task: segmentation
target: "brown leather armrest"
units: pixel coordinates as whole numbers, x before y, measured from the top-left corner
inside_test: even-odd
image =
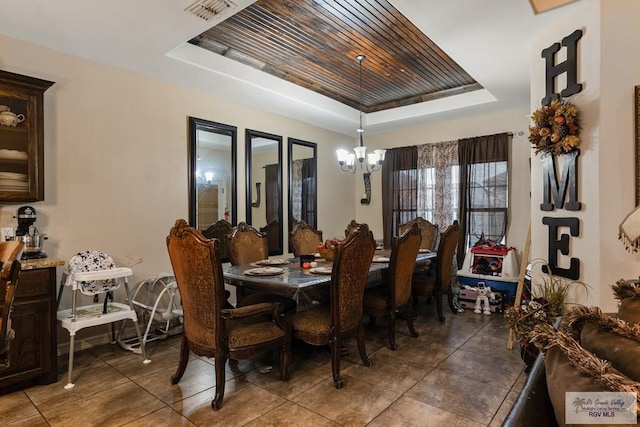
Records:
[[[552,404],[548,393],[546,380],[544,359],[542,354],[539,354],[534,363],[529,373],[524,386],[512,408],[503,423],[503,427],[521,427],[558,426]]]

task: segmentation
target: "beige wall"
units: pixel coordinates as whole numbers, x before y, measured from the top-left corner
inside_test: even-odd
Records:
[[[538,208],[542,200],[541,165],[538,157],[532,160],[532,257],[548,258],[548,228],[542,224],[542,217],[577,217],[580,222],[580,236],[571,238],[569,255],[560,257],[559,266],[568,268],[570,257],[579,258],[581,265],[581,280],[590,286],[588,298],[579,302],[600,307],[607,312],[616,312],[617,308],[610,286],[621,278],[636,278],[640,270],[638,255],[626,253],[623,244],[618,241],[618,226],[635,205],[634,126],[634,86],[639,83],[640,58],[628,53],[635,52],[640,30],[635,22],[640,10],[640,4],[632,0],[607,1],[601,0],[583,1],[570,17],[552,28],[543,28],[532,41],[532,60],[531,109],[538,108],[544,93],[544,61],[539,57],[542,50],[578,29],[582,29],[584,35],[579,42],[578,69],[578,81],[583,84],[583,91],[571,97],[570,101],[580,108],[582,122],[580,156],[578,160],[578,199],[582,204],[582,210],[575,212],[557,209],[552,212],[543,212]],[[558,87],[565,87],[561,78]]]
[[[238,181],[239,221],[245,218],[244,129],[249,128],[284,136],[307,140],[318,143],[319,189],[318,201],[322,209],[319,224],[330,236],[339,230],[356,214],[350,191],[335,191],[353,186],[352,176],[336,173],[335,146],[351,142],[351,138],[270,113],[220,101],[213,96],[200,93],[5,37],[0,37],[0,68],[57,82],[45,95],[45,201],[32,203],[38,213],[37,228],[50,236],[44,247],[48,254],[66,260],[78,251],[93,248],[109,252],[119,264],[125,264],[128,257],[143,257],[143,262],[135,267],[134,283],[155,274],[171,271],[164,239],[176,218],[187,218],[187,117],[192,116],[238,126]],[[21,204],[4,204],[0,211],[0,225],[15,225],[14,213]],[[283,212],[287,212],[287,187]],[[282,156],[287,163],[286,148]]]

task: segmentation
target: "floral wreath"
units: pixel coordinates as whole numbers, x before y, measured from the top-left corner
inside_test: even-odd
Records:
[[[576,106],[562,99],[552,101],[548,106],[544,106],[534,111],[531,117],[534,124],[529,127],[529,141],[535,148],[535,154],[542,152],[557,154],[568,153],[577,148],[580,143],[580,139],[578,135],[580,129],[579,122],[579,112]]]

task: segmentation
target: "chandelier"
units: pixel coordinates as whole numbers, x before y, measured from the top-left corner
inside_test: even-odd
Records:
[[[354,58],[359,62],[360,68],[360,90],[359,113],[359,123],[357,145],[354,149],[354,154],[348,151],[343,149],[336,150],[339,164],[342,170],[346,172],[355,173],[359,163],[360,169],[366,169],[366,172],[370,173],[381,169],[385,156],[385,150],[381,149],[375,150],[371,153],[367,154],[363,141],[363,135],[364,131],[362,123],[362,117],[363,113],[362,109],[363,87],[363,75],[362,62],[367,58],[363,55],[359,55]]]

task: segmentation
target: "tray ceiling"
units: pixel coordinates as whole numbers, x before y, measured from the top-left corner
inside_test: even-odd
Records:
[[[190,43],[321,94],[357,109],[360,101],[359,66],[355,56],[364,54],[362,104],[364,112],[369,113],[413,104],[482,89],[480,84],[402,14],[386,0],[310,0],[298,1],[276,0],[259,0],[194,38]]]

